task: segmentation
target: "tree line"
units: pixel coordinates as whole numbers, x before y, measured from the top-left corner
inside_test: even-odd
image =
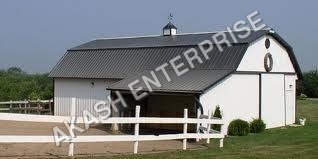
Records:
[[[12,101],[28,99],[34,100],[41,99],[43,100],[48,99],[52,99],[53,97],[53,79],[48,77],[48,73],[40,74],[29,74],[25,72],[20,68],[16,67],[12,67],[6,70],[0,70],[0,101],[8,101],[12,100]]]
[[[20,68],[16,67],[12,67],[6,70],[0,70],[0,101],[20,100],[29,99],[34,100],[41,99],[45,100],[46,99],[53,99],[53,79],[48,77],[48,73],[40,74],[29,74],[25,72]],[[318,70],[314,70],[303,73],[303,79],[298,82],[297,95],[305,94],[308,97],[314,98],[318,98]]]
[[[300,95],[302,94],[308,97],[313,98],[318,98],[318,70],[313,70],[311,71],[310,71],[303,73],[303,79],[298,82],[298,89],[297,94]]]

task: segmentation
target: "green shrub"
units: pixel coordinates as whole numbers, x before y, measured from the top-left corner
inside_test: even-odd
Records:
[[[253,133],[260,133],[265,131],[266,125],[261,119],[254,119],[250,124],[250,132]]]
[[[221,111],[220,112],[220,107],[218,106],[216,106],[216,108],[214,112],[213,117],[220,118],[222,118]],[[221,125],[217,124],[213,124],[212,127],[213,130],[221,131]]]
[[[231,121],[228,127],[228,135],[237,136],[244,136],[248,135],[249,131],[249,123],[246,121],[240,119],[236,119],[236,120]]]

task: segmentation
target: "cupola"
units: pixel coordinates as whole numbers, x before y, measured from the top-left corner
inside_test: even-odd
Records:
[[[177,27],[170,22],[165,26],[163,28],[163,35],[166,36],[176,35],[177,33]]]
[[[171,13],[168,18],[169,19],[169,23],[163,27],[163,35],[166,36],[176,35],[177,33],[177,28],[176,26],[171,23],[173,22],[171,22],[173,17]]]

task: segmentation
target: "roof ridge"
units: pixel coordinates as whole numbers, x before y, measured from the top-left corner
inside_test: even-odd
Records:
[[[236,68],[189,68],[189,71],[194,70],[195,71],[200,70],[204,71],[202,70],[231,70]],[[139,72],[148,71],[152,71],[156,69],[153,68],[148,68],[144,69],[141,71]],[[172,68],[165,68],[165,70],[170,70],[168,71],[173,70],[175,69]]]
[[[122,47],[116,47],[102,48],[104,47],[98,48],[76,48],[76,47],[66,50],[69,51],[79,51],[96,50],[110,50],[127,49],[138,49],[155,48],[168,48],[177,47],[175,48],[180,47],[196,47],[199,45],[197,44],[178,44],[174,45],[169,45],[153,46],[138,46]],[[246,42],[236,43],[232,42],[234,43],[229,43],[233,46],[244,45],[249,44]],[[214,44],[212,45],[216,45],[218,44]]]
[[[130,36],[124,37],[126,36],[120,37],[111,37],[107,38],[103,37],[99,38],[95,38],[92,40],[110,40],[123,39],[127,39],[140,38],[153,37],[157,37],[162,35],[141,35],[139,36]]]
[[[130,39],[139,38],[156,37],[160,37],[163,35],[142,35],[138,36],[131,36],[115,37],[111,37],[107,38],[105,37],[97,38],[92,39],[94,40],[108,40],[125,39]],[[246,30],[236,31],[230,30],[232,31],[224,30],[220,30],[218,31],[214,31],[198,32],[181,33],[175,34],[177,35],[173,35],[171,36],[187,35],[191,35],[206,34],[210,34],[222,32],[241,32]],[[270,29],[271,28],[267,28],[263,29],[258,29],[260,30],[251,29],[251,31],[269,31]]]

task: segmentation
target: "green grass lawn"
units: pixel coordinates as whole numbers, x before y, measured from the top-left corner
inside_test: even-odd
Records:
[[[161,158],[172,159],[199,159],[203,158],[208,159],[212,158],[221,159],[251,158],[252,159],[256,158],[269,159],[275,158],[279,159],[292,158],[309,158],[318,159],[318,101],[310,100],[299,100],[298,102],[297,117],[307,117],[306,126],[302,127],[288,127],[266,130],[266,132],[259,134],[253,134],[243,137],[227,137],[224,141],[224,148],[218,148],[218,140],[212,140],[212,144],[208,145],[209,149],[200,150],[171,152],[155,154],[139,155],[115,156],[112,158],[133,159],[157,159]],[[96,159],[101,159],[107,157],[90,157]]]

